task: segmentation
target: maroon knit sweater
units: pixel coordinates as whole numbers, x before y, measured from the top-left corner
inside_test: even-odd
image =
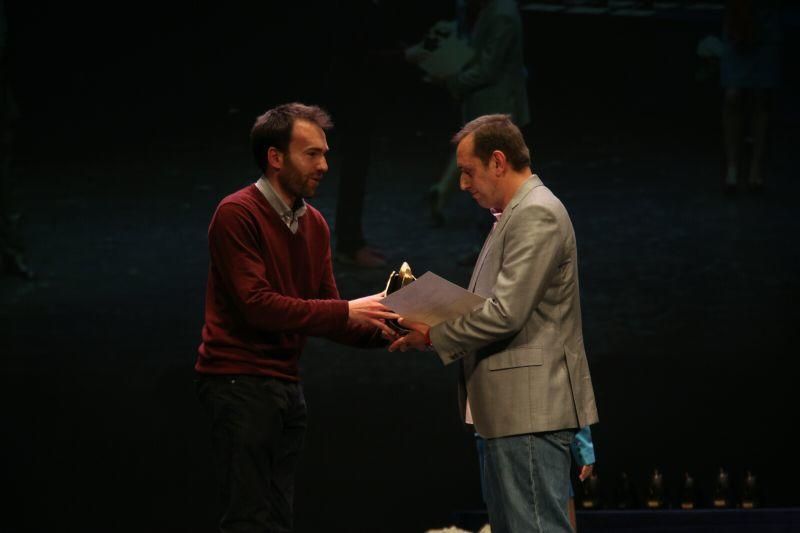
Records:
[[[322,215],[309,204],[305,215],[300,218],[298,231],[293,234],[254,184],[227,196],[217,207],[208,231],[210,258],[205,310],[205,321],[195,371],[206,374],[236,374],[265,375],[293,381],[299,380],[298,361],[308,335],[325,336],[347,344],[362,346],[383,344],[377,329],[348,325],[348,302],[340,299],[332,270],[329,228]]]

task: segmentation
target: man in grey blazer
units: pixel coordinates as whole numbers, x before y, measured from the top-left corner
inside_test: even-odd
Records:
[[[412,332],[392,343],[389,350],[434,349],[445,364],[460,361],[463,369],[459,396],[463,416],[486,441],[483,484],[493,533],[571,531],[567,510],[571,442],[577,429],[599,421],[583,342],[579,296],[576,243],[572,224],[564,206],[530,169],[530,153],[520,132],[507,115],[485,115],[467,123],[455,137],[461,189],[470,193],[479,205],[491,210],[497,221],[485,242],[474,269],[469,289],[487,299],[482,305],[466,315],[432,326],[402,321]]]

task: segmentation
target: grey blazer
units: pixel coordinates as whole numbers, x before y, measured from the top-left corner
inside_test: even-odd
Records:
[[[575,235],[566,208],[534,174],[521,185],[486,240],[474,269],[469,289],[487,299],[482,306],[463,316],[434,326],[429,333],[432,343],[445,365],[461,359],[463,368],[459,398],[463,419],[468,396],[476,431],[482,436],[488,438],[581,427],[598,422],[598,417],[582,334]]]

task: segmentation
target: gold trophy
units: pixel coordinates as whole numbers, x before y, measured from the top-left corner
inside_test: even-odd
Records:
[[[693,478],[688,472],[684,472],[683,485],[680,504],[681,509],[690,510],[695,508],[697,497],[697,489]]]
[[[713,497],[713,508],[726,508],[731,507],[731,491],[729,477],[728,473],[722,468],[720,468],[719,473],[716,480]]]
[[[741,509],[752,509],[760,506],[760,493],[755,474],[748,470],[746,473],[745,478],[741,501]]]
[[[647,494],[646,503],[647,508],[652,509],[661,509],[665,507],[665,495],[666,493],[662,473],[656,468],[653,472],[650,481]]]
[[[599,497],[600,495],[598,475],[593,471],[589,478],[579,484],[580,495],[579,504],[582,509],[596,509],[600,507]]]
[[[416,278],[412,273],[411,267],[407,262],[403,262],[398,272],[393,270],[388,279],[384,292],[384,296],[387,296],[416,280]],[[395,320],[387,320],[385,323],[400,335],[405,335],[411,330],[404,328]]]

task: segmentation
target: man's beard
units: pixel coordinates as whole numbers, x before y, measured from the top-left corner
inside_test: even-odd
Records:
[[[281,184],[289,193],[298,198],[310,198],[314,196],[321,176],[314,172],[303,175],[287,158],[284,168],[284,172],[280,176]]]

